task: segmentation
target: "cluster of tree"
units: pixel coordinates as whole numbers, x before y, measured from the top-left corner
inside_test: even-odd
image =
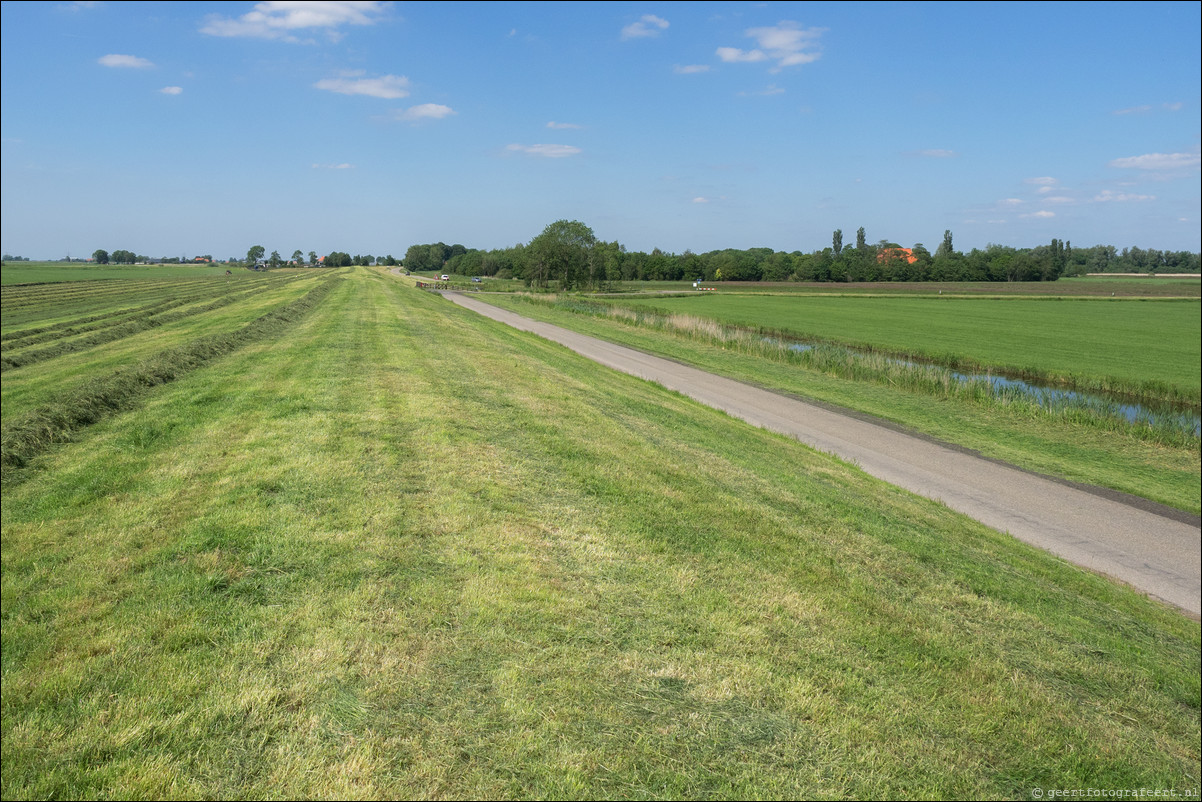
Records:
[[[392,256],[352,255],[347,253],[334,251],[321,258],[312,249],[307,255],[307,266],[316,266],[320,264],[327,267],[339,267],[355,265],[369,265],[376,264],[394,266],[401,263]],[[286,265],[305,266],[306,256],[300,249],[294,251],[290,260],[284,260],[278,251],[273,251],[269,257],[265,258],[265,248],[259,244],[249,248],[245,260],[246,266],[251,267],[262,265],[270,269],[277,268]],[[231,258],[231,262],[239,260]]]
[[[1202,272],[1202,255],[1185,251],[1163,251],[1155,249],[1142,249],[1138,247],[1124,248],[1120,252],[1113,246],[1096,245],[1090,248],[1074,249],[1065,275],[1081,275],[1089,273],[1195,273]]]
[[[854,246],[844,246],[842,230],[833,231],[831,246],[811,253],[774,251],[770,248],[728,249],[703,253],[628,252],[620,243],[599,241],[584,223],[562,220],[552,224],[530,242],[503,249],[482,251],[441,243],[409,246],[403,264],[410,270],[523,279],[531,286],[596,287],[619,280],[783,281],[852,282],[887,281],[1044,281],[1091,272],[1200,272],[1199,254],[1124,249],[1120,255],[1109,245],[1077,250],[1068,242],[1053,238],[1049,244],[1024,249],[992,244],[964,253],[954,249],[952,232],[947,230],[933,254],[921,242],[907,248],[886,240],[869,243],[864,227],[857,231]]]
[[[2,259],[3,262],[18,261],[31,261],[29,257],[15,256],[8,254],[3,254]]]
[[[131,251],[121,249],[113,251],[111,254],[104,249],[98,249],[93,254],[93,260],[98,264],[131,264],[150,261],[147,257],[138,255]]]

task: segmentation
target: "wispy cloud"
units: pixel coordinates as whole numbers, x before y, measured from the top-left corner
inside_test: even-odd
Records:
[[[156,91],[162,94],[169,95],[179,95],[183,93],[183,88],[178,86],[166,86]]]
[[[386,2],[362,1],[337,2],[333,1],[306,2],[302,0],[274,0],[255,4],[253,10],[236,18],[230,18],[219,15],[209,15],[200,30],[204,34],[225,37],[247,37],[299,42],[295,32],[322,28],[336,37],[337,29],[345,25],[367,26],[376,23],[390,5]]]
[[[621,32],[621,40],[640,38],[658,37],[661,32],[669,27],[669,22],[657,16],[648,14],[642,16],[640,20],[624,27]]]
[[[551,121],[546,124],[547,129],[564,130],[579,130],[584,128],[584,126],[577,124]]]
[[[1118,192],[1110,190],[1104,190],[1092,199],[1097,202],[1138,202],[1155,200],[1157,196]]]
[[[338,170],[353,169],[355,166],[349,163],[331,164],[325,164],[315,163],[311,165],[313,169],[329,169]]]
[[[1004,207],[1015,207],[1024,203],[1023,199],[1013,198],[1006,198],[998,201],[998,205]]]
[[[1112,114],[1118,116],[1136,114],[1146,114],[1152,112],[1156,107],[1148,104],[1140,105],[1113,111]],[[1181,102],[1175,102],[1171,103],[1161,103],[1158,108],[1168,111],[1178,111],[1185,105]]]
[[[507,151],[524,153],[529,155],[547,158],[563,158],[573,156],[582,152],[580,148],[571,145],[555,144],[535,144],[529,145],[511,144],[506,147]]]
[[[104,66],[112,68],[134,68],[138,69],[153,68],[155,65],[150,61],[144,58],[131,55],[109,54],[97,59],[98,63]]]
[[[396,113],[396,119],[403,121],[412,122],[442,119],[457,113],[450,107],[445,105],[429,103],[414,106]]]
[[[1191,153],[1173,153],[1169,154],[1153,153],[1116,159],[1108,163],[1109,167],[1155,171],[1172,171],[1198,167],[1202,162],[1202,156],[1197,152]]]
[[[386,99],[396,99],[408,96],[409,79],[404,76],[386,75],[375,77],[365,77],[365,71],[348,71],[342,73],[339,77],[324,79],[314,84],[315,88],[348,95],[362,95]]]
[[[674,65],[673,72],[677,74],[696,74],[706,72],[711,68],[707,65]]]
[[[733,47],[718,47],[716,53],[721,60],[729,63],[774,61],[773,73],[787,67],[810,63],[818,59],[820,54],[817,50],[817,41],[826,28],[802,29],[796,22],[782,21],[775,26],[746,29],[745,35],[756,40],[757,47],[748,51]]]
[[[1043,186],[1054,186],[1059,183],[1057,178],[1047,176],[1043,176],[1039,177],[1032,177],[1024,179],[1023,183],[1028,185]]]
[[[1032,213],[1022,214],[1018,217],[1026,219],[1030,218],[1045,219],[1051,218],[1056,216],[1054,212],[1047,210],[1041,210]]]

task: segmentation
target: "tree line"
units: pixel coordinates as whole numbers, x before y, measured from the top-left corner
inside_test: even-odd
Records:
[[[833,231],[831,246],[808,253],[776,251],[769,248],[726,249],[697,254],[687,250],[682,253],[628,251],[621,243],[600,241],[589,227],[578,221],[559,220],[528,243],[492,250],[479,250],[441,243],[409,246],[403,264],[408,270],[520,279],[532,286],[599,287],[614,281],[796,281],[801,282],[1052,281],[1061,277],[1097,273],[1202,272],[1202,259],[1197,253],[1106,247],[1074,248],[1070,242],[1054,239],[1048,244],[1025,249],[993,244],[964,253],[954,248],[952,231],[947,230],[933,253],[920,243],[907,248],[884,239],[870,244],[863,226],[856,232],[854,245],[844,246],[842,229]]]

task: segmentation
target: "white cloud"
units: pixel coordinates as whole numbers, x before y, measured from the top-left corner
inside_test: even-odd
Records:
[[[1182,109],[1184,105],[1182,102],[1175,102],[1173,103],[1166,103],[1162,104],[1164,109],[1171,111],[1178,111]]]
[[[1055,217],[1055,213],[1047,210],[1041,210],[1036,212],[1020,215],[1020,218],[1036,218],[1045,219]]]
[[[547,129],[564,130],[578,130],[583,129],[584,126],[572,123],[563,123],[551,121],[546,124]]]
[[[731,47],[718,47],[716,53],[722,61],[730,63],[745,62],[757,62],[766,60],[768,56],[760,50],[744,51],[740,49]]]
[[[696,74],[708,71],[711,68],[707,65],[674,65],[673,70],[675,74]]]
[[[757,48],[747,51],[731,47],[719,47],[716,52],[721,61],[733,63],[742,62],[776,61],[772,73],[787,67],[810,63],[818,59],[820,54],[817,50],[817,40],[826,29],[822,28],[801,29],[796,22],[782,21],[775,26],[746,29],[745,35],[756,40]]]
[[[183,88],[178,86],[167,86],[158,90],[159,93],[170,95],[179,95],[183,93]]]
[[[508,151],[525,153],[529,155],[551,158],[562,158],[576,155],[582,152],[580,148],[574,146],[558,144],[535,144],[531,145],[511,144],[506,147]]]
[[[321,80],[314,84],[314,88],[350,95],[363,95],[386,99],[396,99],[408,96],[409,79],[404,76],[386,75],[372,78],[366,77],[363,71],[343,72],[340,77]]]
[[[1154,153],[1116,159],[1108,163],[1110,167],[1146,170],[1178,170],[1199,166],[1202,162],[1202,157],[1198,152],[1192,153],[1174,153],[1170,154]]]
[[[707,197],[698,197],[693,198],[692,202],[696,204],[705,204],[711,202]]]
[[[998,206],[1007,206],[1011,207],[1021,205],[1023,202],[1023,200],[1015,198],[1006,198],[998,201]]]
[[[1110,190],[1104,190],[1092,199],[1097,202],[1134,202],[1155,200],[1157,196],[1117,192]]]
[[[1112,111],[1112,114],[1118,116],[1134,114],[1143,114],[1151,111],[1152,107],[1149,105],[1142,105]]]
[[[623,28],[621,32],[621,40],[627,40],[637,38],[657,37],[661,31],[669,27],[668,21],[654,15],[643,15],[640,20]]]
[[[98,63],[104,66],[114,68],[137,68],[141,69],[154,67],[155,65],[147,59],[131,55],[108,54],[98,59]]]
[[[313,169],[331,169],[338,170],[353,169],[355,166],[349,163],[331,164],[323,164],[315,163],[311,165]]]
[[[1041,199],[1041,202],[1055,204],[1068,204],[1075,203],[1075,199],[1067,196],[1049,196]]]
[[[398,111],[396,119],[404,121],[417,121],[430,119],[434,120],[441,119],[457,113],[450,107],[445,105],[429,103],[414,106],[404,111]]]
[[[1041,177],[1026,178],[1023,182],[1024,184],[1041,186],[1053,186],[1059,183],[1057,178],[1045,176]]]
[[[390,4],[372,0],[339,2],[323,0],[311,2],[304,0],[273,0],[256,4],[253,10],[235,19],[210,14],[199,31],[206,34],[225,37],[250,37],[299,42],[292,32],[310,29],[325,29],[332,33],[343,25],[373,25]]]

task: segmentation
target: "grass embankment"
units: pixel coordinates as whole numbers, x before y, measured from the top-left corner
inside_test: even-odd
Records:
[[[997,403],[991,397],[957,393],[955,383],[933,387],[892,383],[886,370],[883,381],[862,381],[803,367],[802,356],[761,343],[758,337],[727,337],[717,324],[692,318],[673,328],[639,326],[632,315],[617,309],[612,315],[580,314],[595,311],[573,299],[559,305],[554,299],[483,295],[481,299],[533,317],[684,362],[743,381],[867,413],[1033,471],[1134,494],[1196,514],[1202,511],[1198,440],[1179,436],[1151,437],[1129,426],[1103,427],[1089,416],[1053,415],[1033,403]]]
[[[1199,752],[1199,624],[801,446],[502,326],[380,275],[357,271],[286,336],[259,341],[153,392],[140,409],[115,416],[34,462],[37,480],[3,486],[3,796],[154,797],[950,797],[1030,797],[1033,788],[1197,788]]]

